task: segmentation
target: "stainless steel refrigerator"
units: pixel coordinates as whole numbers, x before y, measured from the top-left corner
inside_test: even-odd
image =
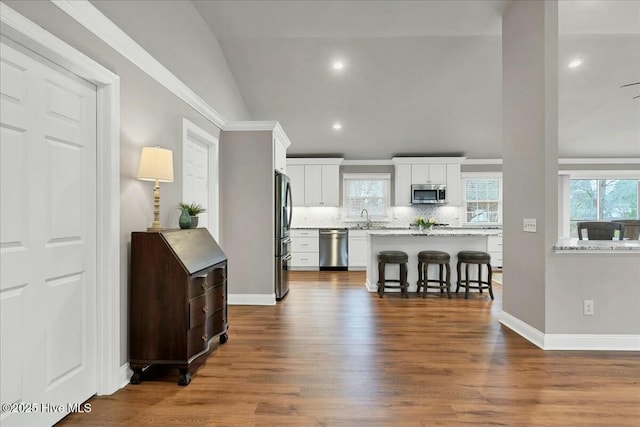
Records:
[[[291,186],[289,177],[279,172],[275,172],[275,292],[276,300],[280,300],[285,297],[289,289],[289,278],[290,262],[291,258],[290,249],[291,244],[290,231],[293,208]]]

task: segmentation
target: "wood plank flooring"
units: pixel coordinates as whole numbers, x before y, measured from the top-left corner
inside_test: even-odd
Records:
[[[176,386],[177,373],[172,370],[155,370],[152,380],[126,387],[113,395],[91,398],[92,413],[72,414],[58,424],[62,426],[423,426],[435,425],[584,426],[640,426],[640,352],[542,351],[497,322],[501,309],[501,286],[495,286],[496,299],[492,302],[486,293],[471,295],[467,301],[461,295],[449,300],[435,293],[424,300],[412,294],[408,300],[387,292],[383,300],[364,289],[364,272],[293,272],[290,294],[275,306],[229,306],[229,342],[216,348],[186,387]]]

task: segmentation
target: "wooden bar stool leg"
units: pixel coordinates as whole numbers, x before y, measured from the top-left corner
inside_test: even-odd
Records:
[[[418,273],[417,290],[417,294],[420,294],[420,288],[422,284],[423,280],[423,264],[419,259],[418,264]]]
[[[487,264],[488,268],[488,281],[489,293],[492,300],[494,299],[494,297],[492,287],[492,268],[490,264]]]
[[[401,291],[403,294],[405,298],[409,298],[408,293],[408,288],[407,275],[408,277],[407,264],[405,263],[401,263],[400,266]]]
[[[450,282],[451,270],[450,265],[448,262],[445,266],[446,270],[446,289],[448,298],[451,299],[450,286],[451,286]]]
[[[378,294],[380,298],[383,298],[384,293],[385,281],[385,263],[379,261],[378,266],[379,279],[378,282]]]
[[[482,274],[482,264],[477,264],[478,266],[478,274],[477,276],[479,293],[483,293]]]
[[[444,284],[443,277],[443,272],[444,266],[443,264],[439,264],[439,280],[440,292],[443,293],[444,293],[444,289],[443,288]]]
[[[468,299],[469,289],[469,263],[466,263],[465,266],[465,276],[464,280],[466,288],[465,291],[465,299]]]
[[[461,284],[461,261],[459,260],[458,259],[456,269],[457,273],[457,277],[456,288],[455,293],[458,293],[459,288]]]

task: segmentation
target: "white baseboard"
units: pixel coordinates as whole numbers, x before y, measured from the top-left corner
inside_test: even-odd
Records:
[[[276,301],[275,294],[228,294],[228,305],[275,305]]]
[[[610,335],[588,334],[547,334],[545,337],[545,350],[597,350],[620,351],[640,351],[640,335]]]
[[[501,314],[500,322],[507,327],[520,335],[532,343],[541,348],[544,349],[544,333],[531,326],[517,318],[504,311]]]
[[[372,292],[377,292],[377,284],[373,284],[373,285],[367,280],[366,279],[365,284],[367,291]]]
[[[532,343],[544,350],[589,350],[612,351],[640,351],[640,335],[606,334],[545,334],[540,331],[508,313],[503,311],[501,315],[500,323],[517,333]]]
[[[120,367],[120,371],[119,380],[120,388],[122,388],[129,384],[130,379],[133,373],[133,371],[129,368],[129,364],[128,362],[126,363]]]

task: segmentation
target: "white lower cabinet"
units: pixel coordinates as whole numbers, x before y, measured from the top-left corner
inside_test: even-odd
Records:
[[[502,268],[503,264],[503,239],[501,234],[497,236],[487,236],[487,251],[491,257],[491,266],[494,268]]]
[[[363,270],[366,268],[367,252],[367,242],[366,231],[362,230],[349,230],[348,245],[348,270]]]
[[[291,241],[291,268],[294,270],[319,270],[319,233],[318,229],[293,229],[290,231]]]

